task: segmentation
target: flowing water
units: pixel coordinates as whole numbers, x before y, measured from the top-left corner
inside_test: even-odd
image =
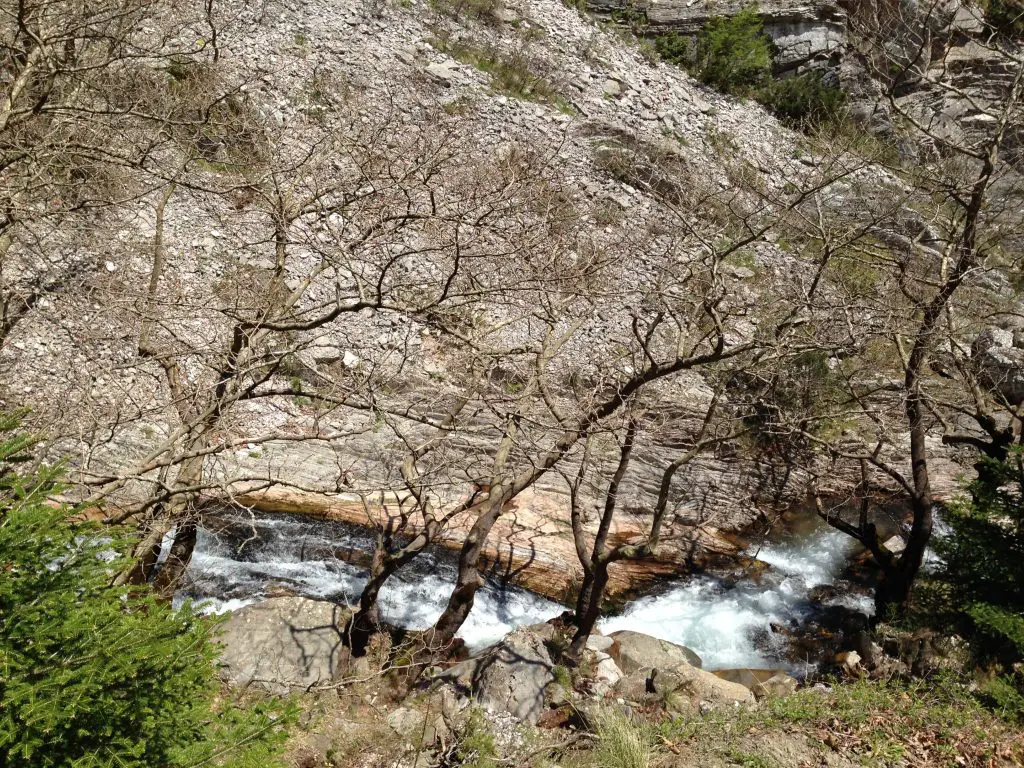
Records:
[[[216,517],[199,532],[196,548],[187,573],[187,587],[177,596],[202,602],[208,610],[219,612],[239,609],[281,589],[309,597],[351,603],[357,601],[368,571],[339,559],[338,554],[349,552],[371,553],[374,541],[366,531],[357,527],[282,514]],[[387,582],[380,595],[381,617],[391,624],[411,629],[425,629],[432,625],[441,613],[457,577],[454,559],[444,551],[426,551]],[[474,607],[459,635],[474,650],[497,641],[516,626],[543,622],[564,610],[562,606],[522,589],[489,583],[477,594]]]
[[[726,581],[707,576],[691,576],[669,585],[662,593],[633,601],[621,615],[605,619],[599,626],[604,633],[627,628],[685,645],[702,656],[706,668],[778,666],[783,652],[783,642],[771,630],[771,624],[791,625],[809,617],[816,608],[807,593],[815,586],[834,583],[853,551],[849,538],[828,527],[766,545],[751,554],[771,566],[767,575],[759,580],[739,578]],[[339,552],[371,552],[373,542],[366,531],[357,527],[287,515],[251,515],[226,515],[210,519],[201,531],[188,573],[188,584],[179,596],[203,602],[209,611],[234,610],[283,589],[310,597],[354,603],[366,578],[366,570],[338,559]],[[450,553],[429,550],[389,581],[380,595],[383,619],[395,625],[416,629],[429,627],[442,611],[457,572]],[[472,649],[495,642],[516,626],[546,621],[562,612],[565,607],[519,588],[489,583],[478,593],[473,610],[460,635]],[[853,608],[870,610],[869,598],[848,596],[842,599]]]
[[[658,594],[640,599],[629,605],[621,615],[605,619],[598,627],[605,633],[626,629],[641,632],[689,647],[700,655],[706,668],[750,667],[755,668],[786,666],[797,673],[801,671],[781,662],[786,648],[784,635],[774,632],[771,626],[794,627],[808,619],[824,605],[838,604],[869,615],[873,608],[870,596],[851,585],[844,585],[839,598],[823,601],[813,601],[809,594],[814,587],[835,584],[855,550],[855,543],[843,533],[822,525],[809,533],[790,536],[747,553],[772,567],[762,578],[721,579],[708,576],[692,577]]]

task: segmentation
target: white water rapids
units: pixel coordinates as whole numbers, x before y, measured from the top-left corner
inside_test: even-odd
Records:
[[[834,529],[822,526],[805,537],[794,537],[747,552],[772,568],[762,580],[740,579],[732,586],[710,576],[695,576],[657,595],[642,598],[630,604],[621,615],[605,619],[598,627],[605,633],[626,629],[641,632],[689,647],[700,655],[707,669],[743,667],[758,668],[779,666],[784,641],[772,631],[772,625],[792,626],[811,615],[816,608],[807,595],[813,587],[834,584],[855,549],[852,539]],[[868,595],[851,593],[831,602],[868,614],[874,610]]]
[[[771,631],[771,624],[787,625],[808,617],[813,609],[807,591],[818,585],[833,583],[848,560],[852,547],[849,539],[833,529],[819,528],[810,534],[770,544],[751,554],[772,567],[761,583],[742,578],[731,585],[709,576],[688,576],[656,595],[633,601],[622,614],[602,621],[599,627],[604,633],[627,628],[685,645],[701,655],[705,668],[779,666],[782,647]],[[337,553],[347,551],[369,552],[373,541],[358,528],[286,515],[219,517],[200,533],[188,573],[188,585],[178,597],[204,602],[209,610],[233,610],[281,590],[342,602],[355,602],[366,578],[365,570],[338,559]],[[383,618],[392,624],[415,629],[429,627],[441,612],[455,578],[454,564],[446,553],[426,552],[387,583],[380,596]],[[496,641],[517,626],[542,622],[562,612],[564,607],[522,589],[490,583],[478,593],[473,610],[459,635],[474,649]],[[869,599],[850,597],[842,601],[854,608],[870,610]]]
[[[188,585],[179,598],[192,597],[217,612],[230,611],[261,600],[269,591],[284,589],[309,597],[355,604],[367,577],[366,570],[340,560],[335,554],[344,551],[370,552],[374,541],[365,531],[349,526],[277,514],[264,516],[223,518],[231,527],[216,534],[201,529],[187,575]],[[440,615],[457,577],[454,563],[430,551],[422,553],[411,565],[395,574],[385,585],[378,599],[383,620],[394,625],[412,629],[428,629]],[[522,589],[489,584],[477,593],[474,608],[459,634],[471,648],[479,648],[495,642],[517,626],[543,622],[564,610],[562,606]]]

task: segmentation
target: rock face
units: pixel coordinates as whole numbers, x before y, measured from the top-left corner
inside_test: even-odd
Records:
[[[836,66],[846,40],[846,14],[837,3],[794,0],[767,0],[758,4],[758,10],[763,22],[765,31],[778,49],[775,61],[776,67],[783,72],[808,67]],[[676,32],[686,35],[696,35],[711,17],[734,15],[748,4],[737,0],[716,0],[709,2],[696,3],[685,0],[652,0],[634,5],[630,0],[596,0],[588,4],[588,8],[599,13],[624,12],[631,8],[644,12],[655,33]]]
[[[1024,403],[1024,333],[1004,329],[992,328],[980,333],[972,346],[972,356],[986,384],[997,391],[1013,404]]]
[[[625,675],[647,668],[670,668],[683,663],[699,669],[702,665],[700,657],[690,649],[640,633],[624,630],[609,634],[614,641],[608,652]]]
[[[331,682],[341,671],[347,653],[342,643],[342,628],[350,615],[347,610],[335,604],[298,597],[279,597],[246,607],[234,613],[225,624],[221,639],[225,646],[221,659],[224,677],[234,685],[255,685],[276,693],[287,693],[293,690]]]
[[[535,723],[544,709],[546,688],[554,682],[554,665],[546,644],[553,638],[554,628],[547,624],[518,628],[482,655],[462,664],[470,666],[473,692],[480,704],[492,711],[509,713],[521,721]]]
[[[448,736],[449,730],[442,714],[434,713],[428,720],[428,715],[421,711],[405,707],[400,707],[391,712],[387,717],[388,725],[400,736],[415,747],[426,747],[438,741],[444,741]]]

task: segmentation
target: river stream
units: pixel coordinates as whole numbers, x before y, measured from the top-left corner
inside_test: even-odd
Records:
[[[794,626],[822,607],[807,594],[815,587],[836,583],[853,551],[851,539],[822,525],[808,531],[787,535],[747,552],[771,567],[760,578],[689,576],[668,584],[659,593],[631,602],[621,615],[604,619],[598,627],[606,633],[625,628],[686,645],[703,657],[705,668],[786,666],[796,673],[792,663],[784,663],[785,641],[771,626]],[[336,557],[340,552],[371,552],[372,540],[365,529],[289,515],[241,515],[230,513],[205,520],[179,601],[188,598],[202,602],[208,611],[231,611],[275,593],[285,592],[344,602],[356,601],[367,571]],[[442,611],[456,575],[454,559],[447,551],[426,552],[388,582],[381,594],[382,617],[391,624],[413,629],[428,628]],[[545,621],[565,610],[563,606],[522,589],[491,582],[481,590],[460,635],[472,650],[493,643],[517,626]],[[870,611],[870,600],[863,592],[849,591],[844,587],[835,600],[857,610]]]

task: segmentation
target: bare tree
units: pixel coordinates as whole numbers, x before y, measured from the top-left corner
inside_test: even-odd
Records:
[[[1000,250],[1019,236],[1021,222],[1014,203],[1018,173],[1002,154],[1009,130],[1020,122],[1024,60],[987,42],[977,42],[1003,61],[1005,77],[982,90],[965,88],[955,81],[946,62],[947,47],[931,44],[929,28],[936,20],[931,12],[918,19],[903,19],[903,35],[914,42],[919,55],[884,59],[884,106],[906,127],[908,138],[932,156],[891,168],[912,193],[901,217],[911,230],[909,236],[892,226],[876,226],[855,246],[861,264],[869,264],[874,287],[864,303],[871,308],[870,320],[854,333],[860,339],[853,345],[861,359],[843,373],[842,398],[863,428],[841,440],[820,440],[835,459],[855,464],[861,477],[856,494],[857,519],[851,522],[839,509],[826,509],[819,492],[814,493],[822,515],[832,525],[854,537],[871,552],[883,575],[876,596],[877,615],[882,618],[890,606],[904,606],[922,564],[932,531],[935,500],[932,486],[930,433],[942,435],[949,444],[972,444],[995,452],[1011,438],[1012,426],[994,416],[969,359],[970,335],[978,332],[986,299],[976,283],[988,271],[1005,269]],[[873,510],[872,494],[879,480],[900,490],[910,507],[911,519],[900,553],[885,548]],[[908,79],[932,98],[958,100],[982,117],[968,128],[954,124],[939,110],[922,109],[922,99],[906,95]],[[899,369],[879,380],[878,356],[886,348]],[[894,442],[906,445],[907,469],[889,448]],[[963,415],[975,422],[973,435],[959,433]],[[900,435],[894,426],[901,422],[907,433]]]
[[[115,208],[148,193],[155,183],[136,171],[150,165],[169,141],[168,128],[197,120],[182,104],[199,109],[195,93],[184,94],[167,89],[165,71],[201,66],[207,57],[203,44],[169,46],[169,40],[194,38],[186,32],[197,21],[185,8],[160,0],[103,0],[97,3],[74,0],[33,0],[0,4],[0,78],[6,84],[0,104],[0,278],[0,347],[42,296],[71,290],[102,265],[63,246],[61,229],[82,224],[83,218],[99,210]]]

